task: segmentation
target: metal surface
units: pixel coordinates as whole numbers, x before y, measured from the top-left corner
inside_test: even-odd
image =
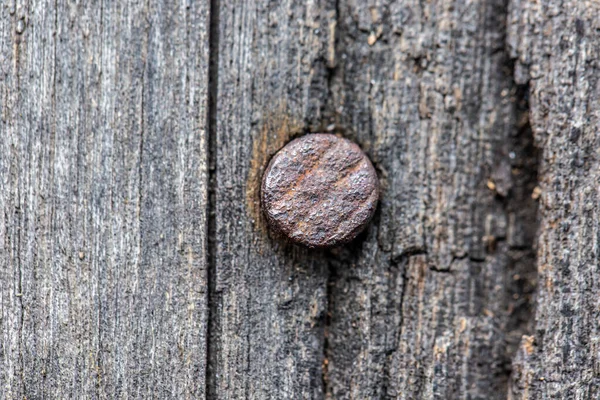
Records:
[[[293,241],[312,248],[332,247],[351,241],[363,230],[374,214],[379,196],[379,183],[374,167],[363,151],[351,141],[331,134],[308,134],[289,143],[274,156],[268,166],[263,177],[261,197],[263,210],[272,229],[284,235]]]

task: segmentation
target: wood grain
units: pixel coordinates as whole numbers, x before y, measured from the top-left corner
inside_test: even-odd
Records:
[[[379,218],[359,246],[347,251],[335,265],[330,296],[331,325],[328,329],[328,399],[401,398],[411,399],[506,398],[511,356],[524,328],[535,278],[532,241],[535,230],[536,206],[530,196],[535,184],[536,159],[526,127],[520,127],[522,93],[513,81],[509,57],[504,48],[507,12],[504,1],[469,2],[457,1],[348,1],[340,2],[338,19],[337,68],[332,80],[337,128],[366,148],[380,172],[383,189]]]
[[[1,4],[0,33],[1,74],[0,171],[0,305],[0,393],[2,398],[199,398],[205,390],[207,307],[205,233],[207,193],[206,112],[208,57],[208,12],[207,3],[190,4],[167,2],[25,2]]]
[[[593,0],[427,0],[281,0],[126,1],[8,0],[0,4],[0,399],[76,398],[313,399],[579,399],[599,397],[598,248],[600,6]],[[358,143],[375,164],[382,187],[380,206],[369,228],[348,246],[316,251],[292,245],[268,230],[258,201],[262,174],[274,152],[293,138],[309,132],[334,132]]]
[[[530,118],[537,145],[541,148],[540,185],[540,212],[541,224],[538,240],[538,265],[539,281],[536,305],[535,327],[531,335],[524,337],[515,361],[511,392],[512,399],[591,399],[600,397],[600,350],[598,258],[598,211],[600,123],[600,5],[593,1],[546,1],[532,2],[513,0],[510,11],[508,44],[512,55],[516,60],[515,77],[522,83],[528,83],[530,90]]]
[[[323,129],[323,111],[326,103],[328,74],[327,61],[333,43],[330,24],[334,23],[334,3],[325,1],[306,2],[289,0],[278,2],[219,1],[217,86],[213,150],[214,157],[215,227],[213,247],[215,264],[211,295],[211,339],[209,366],[210,397],[217,399],[257,398],[290,399],[322,399],[323,336],[326,307],[327,262],[321,253],[289,245],[268,233],[260,206],[259,190],[262,174],[271,156],[294,136]]]

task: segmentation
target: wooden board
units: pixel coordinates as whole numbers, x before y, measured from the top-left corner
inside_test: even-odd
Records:
[[[140,2],[24,2],[2,3],[0,23],[1,82],[0,169],[0,397],[8,399],[34,398],[200,398],[205,391],[207,306],[206,219],[207,190],[206,113],[208,58],[208,8],[206,3]]]
[[[218,47],[217,86],[214,96],[216,103],[211,151],[214,157],[214,232],[210,233],[214,269],[211,275],[211,319],[209,356],[209,398],[222,399],[254,398],[293,399],[317,399],[323,396],[322,364],[327,295],[328,262],[324,252],[308,251],[271,237],[265,225],[259,202],[259,190],[262,173],[270,157],[294,136],[323,129],[323,114],[327,103],[329,74],[327,66],[334,42],[332,35],[335,11],[333,2],[267,1],[251,1],[219,1]]]
[[[337,124],[342,132],[360,143],[368,151],[379,170],[384,189],[379,216],[359,247],[347,252],[335,266],[330,297],[331,323],[328,332],[328,398],[373,398],[506,398],[511,356],[526,325],[535,269],[532,246],[535,229],[536,206],[530,196],[535,186],[536,158],[527,126],[522,126],[524,91],[513,83],[511,63],[504,48],[507,12],[504,1],[467,2],[429,1],[349,1],[340,4],[338,19],[337,69],[332,80]]]
[[[516,0],[511,5],[509,24],[510,31],[509,44],[512,56],[517,59],[515,75],[520,82],[529,84],[531,91],[531,122],[536,142],[542,153],[540,171],[540,214],[541,224],[538,239],[538,286],[534,329],[529,336],[524,337],[514,363],[514,377],[511,389],[512,399],[551,399],[600,398],[600,303],[598,214],[600,128],[600,3],[592,1],[551,1],[531,2]]]
[[[91,1],[7,0],[0,7],[0,398],[389,399],[497,399],[594,398],[599,397],[598,268],[598,195],[600,7],[593,1],[519,0],[315,0]],[[309,132],[332,132],[355,140],[373,160],[382,184],[382,199],[373,222],[355,242],[338,249],[312,251],[288,243],[268,230],[259,205],[260,179],[271,156],[289,140]]]

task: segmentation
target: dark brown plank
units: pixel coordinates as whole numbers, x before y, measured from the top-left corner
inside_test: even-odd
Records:
[[[2,398],[202,398],[204,390],[207,317],[206,248],[207,159],[205,123],[208,74],[208,3],[142,2],[42,2],[21,1],[1,6],[0,23],[1,94],[0,151],[0,333],[0,379]]]
[[[337,68],[331,80],[337,129],[364,146],[378,168],[384,190],[378,217],[361,244],[342,252],[332,274],[330,300],[331,325],[328,329],[327,369],[328,399],[403,398],[409,399],[506,398],[511,356],[526,320],[534,266],[532,247],[536,207],[530,196],[535,184],[536,159],[526,127],[519,127],[521,93],[512,80],[511,64],[504,48],[507,11],[504,1],[467,2],[463,1],[340,1],[338,19]]]

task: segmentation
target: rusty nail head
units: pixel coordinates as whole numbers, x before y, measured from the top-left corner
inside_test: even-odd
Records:
[[[295,242],[314,248],[334,247],[351,241],[364,229],[374,214],[379,196],[379,183],[374,167],[364,152],[354,143],[347,139],[330,134],[309,134],[292,141],[276,153],[270,162],[263,176],[261,195],[262,207],[271,228]]]

